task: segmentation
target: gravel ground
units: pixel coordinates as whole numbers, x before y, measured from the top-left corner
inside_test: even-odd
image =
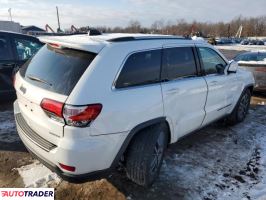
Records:
[[[166,153],[161,172],[159,178],[152,187],[147,189],[138,186],[127,179],[123,168],[119,169],[106,179],[80,184],[71,184],[61,180],[54,174],[39,163],[30,156],[21,142],[16,132],[12,108],[12,104],[0,104],[0,187],[56,187],[56,199],[161,199],[171,199],[192,200],[202,199],[206,200],[223,199],[230,199],[234,200],[243,199],[266,199],[266,105],[266,96],[261,94],[257,94],[252,99],[252,106],[246,120],[242,123],[232,127],[228,127],[221,123],[216,123],[186,137],[174,144],[170,145]],[[237,52],[226,52],[231,56]]]

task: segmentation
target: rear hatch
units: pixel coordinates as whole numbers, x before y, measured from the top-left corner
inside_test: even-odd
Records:
[[[47,44],[41,48],[37,54],[30,60],[24,64],[16,76],[15,87],[16,89],[18,102],[21,113],[24,119],[33,131],[45,139],[55,144],[57,144],[58,139],[63,136],[64,121],[57,121],[52,118],[42,109],[41,104],[44,99],[50,99],[54,101],[64,103],[77,83],[96,55],[95,53],[67,48],[63,48],[58,45],[52,44]]]

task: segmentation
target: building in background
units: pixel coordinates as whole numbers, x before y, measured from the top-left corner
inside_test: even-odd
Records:
[[[5,31],[10,31],[20,33],[22,33],[22,29],[20,24],[16,22],[10,21],[0,21],[0,30]]]
[[[42,35],[47,32],[45,30],[33,25],[29,26],[22,26],[22,33],[25,34],[36,36],[37,35]]]

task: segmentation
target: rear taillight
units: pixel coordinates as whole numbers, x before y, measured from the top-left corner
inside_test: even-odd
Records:
[[[44,98],[46,99],[42,99],[41,106],[42,108],[49,117],[54,120],[64,123],[64,122],[68,125],[78,127],[83,127],[88,125],[91,121],[95,120],[100,113],[102,109],[102,105],[100,104],[94,104],[83,106],[79,106],[67,105],[63,103],[53,100]]]
[[[83,106],[79,106],[65,105],[64,107],[63,114],[66,124],[71,126],[82,127],[86,126],[92,121],[96,119],[96,118],[100,113],[102,109],[102,105],[100,104],[93,104],[91,105]]]
[[[63,163],[59,163],[59,165],[62,169],[73,172],[75,171],[75,167],[62,164]]]
[[[64,104],[60,102],[54,100],[48,99],[46,99],[46,98],[42,100],[41,105],[42,108],[46,113],[49,117],[55,120],[60,122],[64,122],[63,116],[62,113],[63,108]]]
[[[61,45],[54,43],[49,43],[49,45],[55,48],[61,48]]]

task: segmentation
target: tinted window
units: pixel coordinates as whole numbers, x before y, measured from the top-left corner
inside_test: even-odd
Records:
[[[150,50],[152,51],[147,51],[143,52],[135,53],[129,56],[122,69],[118,79],[117,78],[116,84],[116,88],[120,88],[132,86],[143,85],[158,82],[160,79],[160,72],[161,54],[161,50]]]
[[[12,60],[12,55],[10,46],[7,39],[5,37],[1,36],[0,37],[0,60]]]
[[[192,48],[188,47],[179,47],[177,48],[170,48],[164,49],[163,54],[163,79],[173,80],[174,79],[181,77],[188,77],[197,75],[196,65]]]
[[[266,53],[259,53],[258,56],[258,61],[266,61]]]
[[[59,49],[53,48],[48,45],[43,46],[34,57],[25,63],[21,69],[20,73],[25,79],[33,84],[50,91],[55,92],[60,94],[69,95],[72,90],[82,75],[96,55],[88,52],[68,49]]]
[[[253,54],[246,54],[243,59],[245,61],[257,61],[257,53]]]
[[[205,72],[207,74],[222,74],[224,73],[224,69],[227,64],[221,57],[218,53],[211,49],[210,48],[200,47],[199,50],[200,55],[202,64]]]
[[[37,52],[42,46],[42,44],[37,42],[32,42],[34,41],[24,39],[16,38],[14,39],[17,52],[19,61],[20,60],[26,60],[28,59],[37,53]]]
[[[234,60],[237,61],[243,60],[243,55],[239,55],[235,57]]]

